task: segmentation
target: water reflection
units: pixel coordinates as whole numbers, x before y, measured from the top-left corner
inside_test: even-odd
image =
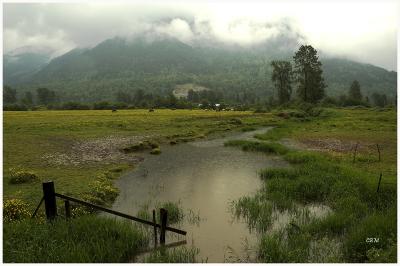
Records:
[[[224,141],[232,139],[251,139],[254,134],[264,132],[269,129],[263,129],[255,131],[243,133],[212,140],[205,140],[173,146],[161,146],[162,153],[158,156],[145,155],[145,160],[132,172],[125,175],[116,182],[121,192],[112,209],[135,215],[144,204],[149,204],[150,209],[158,203],[168,201],[176,202],[180,200],[182,209],[186,212],[191,211],[199,215],[201,219],[199,223],[192,223],[186,218],[179,226],[188,232],[187,241],[200,249],[199,258],[207,258],[209,262],[223,262],[234,253],[240,258],[246,256],[243,246],[243,242],[250,246],[256,243],[257,235],[250,232],[246,223],[242,220],[232,220],[232,215],[229,209],[230,202],[243,196],[254,194],[261,186],[262,182],[257,174],[258,170],[268,167],[282,167],[287,165],[283,160],[259,153],[244,152],[237,148],[223,147]],[[172,238],[167,235],[167,240]]]

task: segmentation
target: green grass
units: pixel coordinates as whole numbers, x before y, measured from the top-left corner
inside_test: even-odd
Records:
[[[266,153],[273,154],[285,154],[288,150],[286,147],[278,143],[268,143],[255,141],[239,140],[231,140],[224,143],[225,146],[241,147],[243,151],[253,151]]]
[[[112,162],[105,160],[83,163],[76,165],[51,165],[44,157],[49,154],[68,153],[74,143],[100,139],[111,136],[120,137],[144,137],[154,143],[162,143],[190,141],[212,134],[220,134],[230,130],[240,130],[244,127],[258,127],[268,123],[274,117],[270,114],[254,114],[250,111],[246,112],[218,112],[198,110],[156,110],[152,112],[145,110],[120,110],[114,113],[108,110],[81,110],[77,111],[50,111],[4,112],[3,128],[4,148],[4,170],[3,195],[5,199],[20,198],[30,204],[33,210],[35,205],[40,200],[42,192],[40,182],[27,184],[9,184],[9,168],[23,169],[34,173],[42,180],[55,180],[56,191],[74,196],[81,197],[90,192],[89,184],[96,180],[98,175],[111,171],[117,176],[127,169],[132,168],[132,164],[124,161]],[[122,172],[114,172],[115,168],[122,168]],[[121,145],[120,149],[127,148]]]
[[[396,114],[392,109],[380,112],[368,109],[358,110],[345,110],[331,110],[322,117],[313,118],[309,121],[301,121],[289,119],[281,126],[257,137],[261,139],[278,141],[282,138],[289,138],[313,146],[308,141],[313,138],[322,140],[334,138],[346,143],[346,141],[357,141],[363,144],[363,149],[359,150],[356,161],[353,163],[351,150],[343,149],[336,150],[322,149],[318,152],[313,151],[289,150],[283,153],[283,158],[292,165],[288,168],[267,168],[259,174],[265,181],[265,187],[251,197],[244,197],[234,202],[234,210],[248,221],[249,226],[265,233],[271,224],[271,219],[266,219],[261,212],[273,213],[270,208],[282,211],[297,212],[293,204],[322,204],[330,207],[333,211],[324,217],[308,217],[305,222],[294,227],[289,225],[279,231],[263,235],[258,249],[260,261],[266,262],[396,262],[396,256],[396,202],[397,196],[396,179]],[[384,148],[381,161],[374,159],[376,155],[371,150],[377,142]],[[329,242],[332,247],[331,251],[318,248],[314,244],[325,241],[334,238],[337,244]],[[377,185],[380,172],[385,176],[385,181],[377,194]],[[367,238],[380,238],[379,243],[368,243]],[[249,143],[235,143],[236,146],[245,146]],[[249,150],[260,151],[261,149],[249,148]],[[271,153],[267,148],[266,153]]]
[[[4,224],[3,237],[4,235],[3,250],[4,262],[9,263],[13,262],[22,263],[86,263],[127,262],[135,257],[142,247],[146,247],[148,240],[141,230],[137,229],[129,222],[123,222],[108,218],[89,215],[73,219],[67,222],[62,219],[57,220],[52,223],[40,222],[36,220],[28,219],[18,222]]]
[[[197,248],[191,247],[177,247],[179,248],[165,249],[161,248],[154,251],[145,257],[144,262],[149,263],[194,263],[198,262],[197,255],[198,257],[199,251]]]

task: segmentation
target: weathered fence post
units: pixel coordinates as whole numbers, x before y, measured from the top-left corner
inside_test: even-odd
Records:
[[[69,219],[71,217],[70,202],[67,200],[64,201],[65,207],[65,215],[66,219]]]
[[[355,163],[355,160],[358,146],[358,141],[355,146],[354,152],[353,155],[353,163]]]
[[[167,222],[167,217],[168,213],[166,209],[162,208],[160,210],[160,221],[161,225],[160,236],[160,243],[161,245],[165,245],[165,238]]]
[[[158,243],[157,234],[156,218],[156,214],[154,209],[152,212],[153,216],[154,230],[154,245],[156,249],[157,246],[157,241]]]
[[[382,173],[380,173],[379,181],[378,183],[377,190],[377,194],[379,191],[382,177]]]
[[[52,181],[47,181],[49,182],[43,182],[42,184],[43,188],[43,192],[45,207],[46,217],[49,221],[50,220],[54,219],[57,215],[57,210],[55,192],[54,182]]]
[[[379,144],[376,144],[379,157],[379,163],[381,160],[381,156]]]

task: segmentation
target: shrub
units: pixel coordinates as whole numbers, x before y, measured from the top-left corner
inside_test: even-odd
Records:
[[[229,120],[230,125],[231,124],[237,125],[241,125],[244,123],[238,118],[233,118]]]
[[[35,173],[23,170],[10,169],[10,176],[9,183],[14,184],[18,184],[31,182],[35,181],[39,179],[38,177]]]
[[[93,182],[89,184],[90,193],[86,195],[85,194],[85,199],[95,204],[102,205],[106,205],[113,202],[115,200],[119,193],[118,189],[113,186],[113,181],[104,176],[99,176],[98,179]]]
[[[67,102],[62,104],[61,109],[68,110],[90,110],[90,107],[87,105],[81,103],[75,102]]]
[[[6,222],[11,222],[20,220],[26,218],[30,216],[30,214],[28,210],[28,206],[25,202],[20,199],[8,199],[10,200],[5,200],[3,208],[3,221]]]
[[[4,111],[27,111],[28,109],[25,105],[15,104],[11,104],[7,105],[4,105],[3,108]]]
[[[126,153],[137,152],[146,150],[150,149],[154,149],[159,148],[159,144],[155,142],[151,141],[144,141],[133,145],[131,145],[122,149],[122,151]]]
[[[108,102],[104,101],[102,102],[98,102],[93,104],[93,109],[96,110],[110,110],[114,107]]]
[[[150,153],[151,154],[156,155],[161,154],[161,152],[160,148],[153,148]]]

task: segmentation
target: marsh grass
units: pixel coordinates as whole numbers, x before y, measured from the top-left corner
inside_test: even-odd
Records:
[[[168,214],[167,224],[176,224],[182,222],[185,217],[185,213],[181,206],[181,204],[178,200],[178,202],[166,201],[168,202],[157,202],[153,205],[156,210],[156,220],[159,224],[160,220],[159,213],[158,209],[163,208],[167,210]],[[137,212],[137,216],[143,219],[148,220],[152,220],[152,209],[150,209],[151,202],[146,202],[145,204],[141,205],[139,211]]]
[[[270,213],[275,208],[281,211],[287,210],[291,212],[296,212],[293,203],[309,204],[314,203],[326,204],[334,210],[327,215],[319,218],[305,216],[303,220],[295,219],[289,225],[277,232],[263,237],[259,249],[259,256],[262,262],[302,262],[315,261],[317,257],[309,254],[317,254],[327,252],[316,248],[310,243],[319,242],[326,238],[337,239],[340,243],[336,252],[327,260],[331,262],[343,261],[350,262],[366,262],[370,259],[376,261],[397,261],[391,251],[396,240],[396,189],[392,186],[386,186],[377,194],[375,182],[371,182],[374,176],[357,168],[350,162],[344,162],[340,159],[315,152],[289,151],[283,157],[293,165],[289,168],[278,168],[266,169],[259,174],[266,182],[264,187],[253,197],[243,197],[233,203],[235,214],[245,218],[249,226],[266,231],[272,223],[271,218],[267,219],[263,213]],[[366,238],[375,236],[381,239],[379,243],[366,243]],[[383,254],[382,260],[379,260],[378,254]]]
[[[161,248],[156,250],[152,252],[144,258],[144,262],[149,263],[194,263],[198,262],[197,257],[199,253],[199,249],[194,247],[188,247],[182,246],[184,247],[180,247],[169,249]]]
[[[279,155],[285,154],[288,150],[286,147],[278,143],[270,143],[254,141],[238,140],[231,140],[224,143],[225,146],[241,147],[243,151],[251,151],[267,153],[272,154],[281,154]]]
[[[148,109],[122,110],[113,113],[107,110],[50,111],[5,112],[3,121],[4,159],[4,195],[5,199],[20,198],[28,202],[37,202],[41,197],[42,193],[41,184],[27,183],[16,185],[8,183],[8,169],[22,166],[38,175],[43,180],[54,180],[58,192],[81,198],[85,194],[89,192],[89,183],[93,181],[92,177],[114,168],[132,169],[132,163],[128,161],[112,162],[105,160],[94,162],[81,162],[77,165],[73,164],[55,164],[50,157],[44,159],[41,155],[68,154],[71,150],[71,146],[77,143],[108,138],[127,138],[136,137],[160,143],[167,143],[181,137],[188,141],[206,136],[212,133],[220,134],[228,127],[239,130],[243,127],[251,125],[257,127],[267,123],[273,118],[270,113],[260,114],[254,114],[250,111],[220,112],[212,112],[200,110],[158,110],[149,114]],[[242,125],[233,125],[229,120],[233,118],[238,118],[242,121]],[[218,122],[229,122],[222,125]]]
[[[148,239],[145,234],[130,223],[108,218],[91,215],[87,216],[83,216],[66,221],[63,219],[58,219],[51,223],[43,222],[39,222],[35,219],[27,219],[19,222],[4,224],[4,243],[3,255],[4,262],[33,263],[88,263],[127,262],[136,255],[139,250],[147,245]]]

